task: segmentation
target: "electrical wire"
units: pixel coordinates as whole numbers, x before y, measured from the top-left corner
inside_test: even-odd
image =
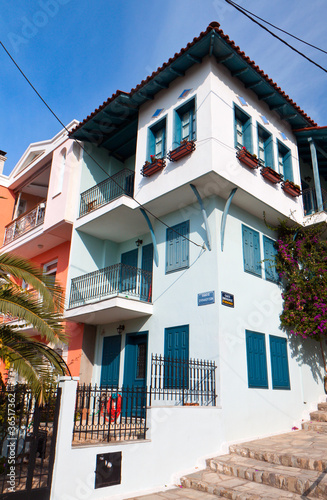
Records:
[[[283,39],[274,33],[265,26],[252,17],[241,7],[237,4],[230,0],[225,0],[226,2],[251,20],[284,44],[297,53],[303,57],[311,63],[327,73],[327,69],[322,66],[313,60],[311,59],[302,52],[297,49],[291,45]]]
[[[21,74],[40,99],[55,118],[67,132],[69,134],[70,132],[64,124],[57,115],[47,103],[36,89],[15,60],[1,41],[0,40],[0,44]],[[175,233],[196,246],[202,248],[203,244],[202,245],[195,242],[186,236],[181,234],[162,220],[148,209],[132,196],[131,197],[138,205],[155,219],[162,224]],[[106,175],[113,182],[126,194],[126,190],[111,176],[106,171],[100,164],[84,147],[76,138],[72,138],[79,146],[95,163]]]
[[[302,43],[307,45],[313,48],[326,54],[327,54],[327,51],[308,42],[307,42],[300,38],[292,34],[287,31],[282,29],[275,25],[262,18],[257,15],[232,1],[231,2],[227,2],[236,5],[238,5],[243,11],[248,13],[260,20],[266,24],[276,29],[301,42]]]

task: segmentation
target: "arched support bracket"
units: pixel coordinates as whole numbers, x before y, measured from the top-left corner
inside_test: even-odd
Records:
[[[224,243],[224,239],[226,223],[227,217],[232,200],[238,188],[234,188],[230,193],[225,205],[224,210],[221,221],[221,251],[223,251]]]
[[[158,267],[159,263],[159,258],[158,254],[157,245],[156,239],[152,224],[146,212],[143,208],[140,208],[140,210],[144,217],[148,225],[150,231],[153,244],[154,256],[154,261],[157,267]]]
[[[207,247],[210,252],[212,248],[211,243],[211,237],[207,216],[206,211],[203,204],[201,197],[196,187],[192,184],[189,185],[192,189],[199,203],[201,209],[204,222],[207,236]]]

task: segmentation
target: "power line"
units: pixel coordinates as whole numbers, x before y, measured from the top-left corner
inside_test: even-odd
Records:
[[[308,42],[307,42],[300,38],[292,34],[287,31],[280,28],[262,18],[250,11],[238,5],[241,9],[249,14],[250,14],[263,22],[268,25],[276,29],[301,42],[313,48],[326,54],[327,54],[327,51]],[[229,3],[234,5],[235,7],[237,4],[235,2],[231,1],[227,3]]]
[[[0,44],[14,64],[27,82],[47,108],[55,118],[67,132],[69,135],[69,131],[67,128],[57,115],[47,103],[36,89],[28,78],[18,64],[11,55],[7,49],[0,40]],[[137,200],[132,195],[131,197],[139,206],[141,208],[147,212],[155,219],[171,230],[175,233],[198,247],[202,248],[204,246],[195,242],[186,236],[181,234],[158,217],[154,214]],[[72,138],[79,146],[95,163],[108,177],[112,181],[126,194],[126,190],[111,176],[108,173],[101,165],[84,147],[76,138]]]
[[[230,0],[225,0],[225,1],[236,9],[251,20],[280,41],[294,51],[322,70],[326,73],[327,73],[327,69],[311,59],[303,53],[291,45],[283,39],[274,33],[265,26],[252,17],[241,7],[237,4]]]

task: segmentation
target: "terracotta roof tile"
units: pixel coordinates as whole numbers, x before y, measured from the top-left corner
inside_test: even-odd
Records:
[[[183,54],[203,38],[211,31],[214,29],[220,36],[224,40],[228,43],[234,51],[238,54],[251,66],[283,97],[314,127],[318,126],[293,100],[257,65],[242,51],[239,46],[235,45],[235,42],[228,37],[220,28],[220,23],[213,21],[215,22],[210,23],[206,30],[201,32],[200,35],[187,44],[186,48],[183,48],[165,63],[145,79],[140,82],[136,87],[132,88],[130,92],[126,92],[118,90],[100,106],[75,127],[70,133],[71,134],[80,128],[111,102],[119,96],[122,95],[132,96],[146,84],[154,78]]]

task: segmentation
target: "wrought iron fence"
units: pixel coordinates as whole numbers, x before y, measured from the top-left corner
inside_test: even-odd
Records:
[[[82,193],[80,201],[80,217],[98,208],[123,195],[133,196],[134,184],[134,172],[128,169],[124,169],[98,184]]]
[[[22,497],[29,492],[42,489],[46,499],[50,494],[50,490],[54,460],[56,435],[60,401],[60,389],[55,388],[48,391],[46,395],[46,404],[40,407],[30,391],[25,385],[8,386],[5,391],[0,391],[0,498],[10,498],[10,494],[14,491],[18,499],[18,492],[22,492]]]
[[[304,210],[304,214],[306,215],[310,215],[315,213],[318,212],[318,206],[315,188],[307,188],[302,191],[303,204]],[[327,209],[327,192],[326,190],[322,188],[321,190],[323,205],[323,210],[326,211]]]
[[[4,245],[9,243],[23,234],[38,226],[43,223],[45,214],[46,206],[46,202],[41,202],[43,203],[38,204],[34,209],[16,219],[6,227],[4,241]]]
[[[216,364],[212,361],[193,359],[178,359],[155,354],[152,354],[150,396],[150,407],[153,401],[158,400],[174,401],[176,404],[194,406],[216,406],[216,391],[215,376]]]
[[[152,273],[138,268],[119,263],[97,271],[72,279],[69,306],[71,308],[80,306],[97,299],[102,299],[109,296],[118,294],[131,295],[147,302],[151,302],[152,294]]]
[[[119,388],[115,387],[106,388],[88,385],[84,385],[77,388],[74,423],[73,436],[73,443],[82,443],[89,444],[93,442],[129,441],[130,440],[145,439],[147,430],[146,420],[147,391],[146,387]]]

